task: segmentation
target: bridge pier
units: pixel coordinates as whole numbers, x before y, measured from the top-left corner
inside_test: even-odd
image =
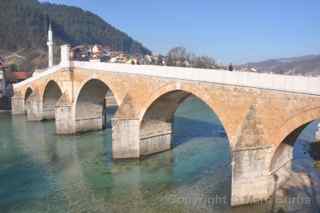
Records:
[[[11,99],[11,109],[12,107],[11,111],[12,115],[22,115],[26,113],[25,108],[25,101],[23,97],[17,96],[13,96]]]
[[[55,109],[55,119],[56,133],[62,135],[74,134],[76,133],[75,128],[75,120],[73,114],[73,106],[67,101],[66,100],[65,95],[63,95],[58,102]]]
[[[171,149],[172,131],[172,123],[162,122],[160,126],[158,122],[157,125],[148,124],[150,125],[149,127],[144,129],[144,130],[140,135],[140,156],[145,156],[166,151]]]
[[[37,95],[33,93],[29,98],[26,105],[27,107],[27,120],[32,121],[39,121],[43,120],[43,105],[42,101]]]
[[[112,121],[112,135],[113,159],[136,159],[145,156],[166,151],[171,149],[172,127],[171,123],[163,123],[160,127],[159,125],[153,126],[149,126],[148,131],[144,130],[141,135],[140,120],[130,119],[120,119],[114,118]]]
[[[231,206],[236,206],[249,204],[258,202],[266,200],[270,197],[274,188],[273,185],[273,181],[272,177],[269,173],[268,166],[268,158],[271,153],[271,147],[255,147],[251,148],[244,148],[233,151],[232,155],[232,179]]]
[[[42,119],[45,120],[54,120],[55,118],[55,107],[43,107]]]
[[[140,121],[137,119],[119,119],[116,118],[112,119],[112,150],[113,158],[116,159],[122,159],[139,158],[140,156],[140,145],[139,147],[140,139],[139,131],[140,125]]]
[[[106,114],[103,112],[99,112],[100,115],[91,116],[93,115],[91,114],[90,116],[85,113],[80,117],[74,116],[73,105],[68,103],[59,102],[56,106],[55,109],[55,117],[56,133],[58,134],[65,135],[72,134],[83,133],[91,131],[98,131],[106,128],[106,117],[102,114]]]
[[[63,95],[58,102],[55,107],[55,117],[56,133],[64,135],[68,134],[85,133],[83,132],[96,131],[101,130],[106,128],[106,116],[105,107],[101,107],[100,105],[90,104],[89,107],[85,104],[79,104],[77,109],[77,113],[74,112],[75,108],[74,103],[71,103],[66,95]]]
[[[97,105],[93,104],[90,104],[89,107],[85,106],[82,109],[80,104],[78,107],[79,108],[76,114],[75,123],[75,128],[76,133],[86,132],[91,131],[96,131],[101,130],[106,128],[106,116],[105,107],[98,104]]]
[[[105,117],[101,115],[102,116],[92,117],[88,117],[78,118],[75,120],[76,132],[77,133],[93,131],[97,131],[105,129],[106,124],[105,119]]]

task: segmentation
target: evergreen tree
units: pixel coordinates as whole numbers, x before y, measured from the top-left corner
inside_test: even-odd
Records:
[[[24,48],[29,49],[39,49],[46,50],[48,18],[51,20],[54,32],[55,40],[58,44],[69,43],[72,45],[85,44],[97,44],[113,46],[116,50],[120,50],[129,53],[140,53],[145,54],[150,53],[150,51],[124,33],[118,30],[99,17],[90,12],[84,11],[79,8],[61,5],[57,5],[48,3],[40,3],[36,0],[0,0],[0,49],[14,51]]]

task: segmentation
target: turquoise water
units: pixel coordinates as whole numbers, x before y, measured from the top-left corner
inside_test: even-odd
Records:
[[[74,136],[56,136],[54,122],[27,122],[24,116],[11,117],[7,114],[0,114],[0,213],[42,213],[47,212],[54,213],[75,212],[73,213],[96,212],[144,212],[148,213],[165,212],[252,212],[249,207],[245,207],[233,209],[229,208],[231,178],[229,145],[223,129],[214,114],[203,104],[191,98],[179,108],[176,114],[174,128],[174,148],[170,151],[151,156],[143,160],[121,161],[112,161],[111,129]],[[267,207],[254,208],[254,212],[271,212]],[[311,137],[311,130],[303,134],[305,138]]]

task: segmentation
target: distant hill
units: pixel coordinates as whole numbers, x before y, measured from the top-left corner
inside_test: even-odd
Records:
[[[11,54],[17,52],[23,53],[23,57],[33,60],[34,57],[40,57],[35,59],[35,63],[40,61],[40,64],[32,64],[31,67],[39,67],[44,66],[43,58],[46,56],[46,45],[48,25],[49,19],[52,23],[54,34],[54,38],[57,45],[64,43],[68,43],[72,45],[85,44],[96,44],[108,45],[114,50],[123,51],[127,53],[139,53],[146,54],[151,52],[140,43],[134,40],[126,34],[115,28],[93,13],[75,7],[45,3],[40,3],[36,0],[0,0],[0,53],[6,52]],[[58,54],[57,48],[55,53]]]
[[[268,60],[260,62],[252,63],[248,63],[241,66],[244,67],[255,68],[259,72],[270,72],[282,74],[298,75],[315,76],[320,76],[320,55],[309,55],[305,56],[289,58],[285,58]]]

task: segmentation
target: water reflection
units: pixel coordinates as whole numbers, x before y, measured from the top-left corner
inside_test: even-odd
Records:
[[[0,212],[29,213],[50,212],[54,213],[65,212],[148,212],[250,212],[253,208],[245,207],[230,210],[230,154],[229,145],[222,127],[218,125],[218,119],[201,103],[191,100],[178,110],[175,120],[174,150],[151,156],[141,161],[112,161],[111,129],[75,136],[56,136],[53,122],[27,122],[24,117],[11,117],[10,115],[0,114]],[[254,207],[254,212],[270,212],[270,206]]]

